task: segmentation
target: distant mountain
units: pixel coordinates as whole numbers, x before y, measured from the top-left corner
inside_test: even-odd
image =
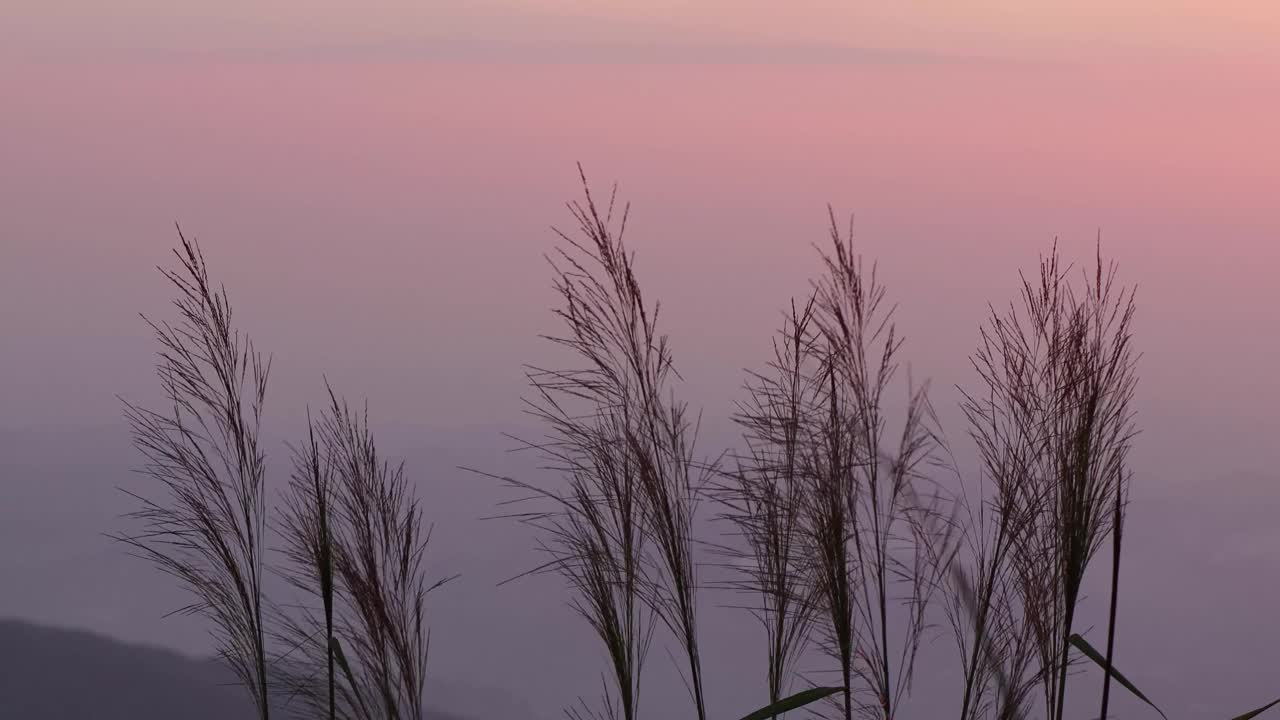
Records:
[[[248,720],[253,716],[250,705],[225,668],[211,660],[198,660],[168,650],[128,644],[84,631],[51,628],[10,620],[0,620],[0,718],[30,720]],[[460,720],[459,716],[432,712],[426,720]]]

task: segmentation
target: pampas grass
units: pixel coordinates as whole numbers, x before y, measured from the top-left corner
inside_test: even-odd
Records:
[[[840,664],[845,686],[844,715],[891,719],[910,686],[916,655],[927,623],[926,612],[949,567],[953,544],[947,507],[934,490],[928,473],[938,460],[939,444],[926,386],[909,387],[896,444],[888,434],[886,395],[897,373],[902,342],[874,266],[868,268],[854,251],[851,226],[843,235],[832,212],[829,249],[820,253],[824,271],[816,283],[816,324],[819,331],[818,362],[823,371],[822,423],[811,444],[813,486],[809,516],[823,607],[828,651]],[[898,633],[892,633],[890,617],[898,612],[903,621]]]
[[[282,614],[280,637],[290,647],[286,688],[305,714],[366,720],[418,720],[423,717],[423,698],[430,644],[427,596],[457,576],[429,580],[424,558],[432,533],[402,465],[392,465],[381,456],[364,412],[357,412],[329,389],[327,409],[310,428],[308,444],[295,454],[295,470],[282,515],[281,530],[286,542],[286,576],[295,587],[320,600],[323,615],[303,606]]]
[[[728,587],[759,600],[748,608],[765,629],[767,678],[770,703],[781,700],[797,672],[797,665],[810,640],[817,604],[813,575],[814,569],[806,541],[805,508],[810,487],[805,470],[806,442],[811,436],[821,388],[817,386],[809,348],[814,340],[812,299],[799,308],[794,304],[773,346],[773,359],[765,371],[751,375],[747,385],[748,400],[740,404],[734,419],[743,431],[747,452],[738,462],[736,472],[725,472],[717,497],[724,508],[722,518],[732,524],[737,541],[721,548],[736,573]]]
[[[1036,669],[1029,672],[1042,688],[1046,717],[1061,720],[1065,709],[1067,676],[1076,610],[1086,569],[1107,535],[1113,533],[1112,613],[1108,645],[1111,653],[1123,514],[1129,479],[1126,461],[1136,431],[1131,404],[1137,378],[1131,344],[1134,294],[1116,284],[1115,265],[1105,265],[1099,252],[1093,272],[1081,273],[1079,286],[1071,281],[1071,269],[1062,266],[1057,249],[1041,260],[1038,277],[1022,281],[1021,306],[992,312],[973,363],[981,379],[980,392],[965,395],[964,409],[983,461],[984,475],[995,487],[991,511],[997,527],[988,554],[978,553],[978,567],[983,573],[974,633],[978,639],[966,668],[966,693],[981,691],[977,647],[990,632],[987,615],[992,604],[1009,604],[1013,609],[1001,649],[1028,637],[1035,651]],[[1028,675],[1017,673],[1007,690],[1021,696]],[[1001,598],[1009,581],[1016,589],[1016,606]],[[994,653],[1002,663],[1023,658]],[[1111,684],[1104,680],[1104,711]]]
[[[160,270],[176,291],[177,322],[147,320],[160,345],[157,373],[170,408],[157,411],[126,402],[125,413],[132,430],[133,444],[146,460],[141,471],[159,484],[159,492],[130,493],[142,506],[130,515],[144,525],[141,533],[116,535],[143,558],[179,580],[195,599],[177,612],[202,615],[211,621],[219,654],[247,689],[262,720],[269,718],[268,667],[264,605],[265,456],[260,443],[260,423],[270,366],[232,323],[232,308],[225,289],[213,284],[198,244],[179,232],[178,267]]]

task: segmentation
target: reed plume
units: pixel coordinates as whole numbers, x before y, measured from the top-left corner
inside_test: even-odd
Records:
[[[1099,252],[1092,272],[1084,274],[1081,289],[1074,288],[1055,248],[1041,260],[1038,278],[1022,280],[1021,306],[992,312],[973,363],[982,380],[981,394],[966,395],[964,408],[982,456],[985,472],[995,487],[995,516],[999,525],[989,572],[1009,577],[1016,586],[1021,620],[1035,650],[1037,668],[1032,674],[1042,687],[1046,717],[1061,720],[1064,711],[1070,642],[1085,569],[1109,533],[1120,527],[1129,478],[1125,462],[1136,433],[1131,403],[1136,382],[1135,359],[1131,347],[1134,292],[1116,285],[1115,264],[1105,265]]]
[[[815,284],[815,321],[821,341],[816,350],[821,371],[821,422],[807,452],[812,486],[808,515],[818,589],[822,599],[827,650],[840,664],[844,686],[844,717],[859,715],[890,720],[909,688],[931,598],[945,578],[954,549],[948,508],[929,478],[929,470],[939,461],[935,418],[927,396],[927,386],[909,387],[896,444],[889,436],[885,395],[897,373],[901,343],[874,266],[868,269],[853,248],[851,228],[843,235],[831,212],[831,250],[819,251],[825,272]],[[901,629],[891,641],[891,614],[901,617]]]
[[[214,285],[197,241],[187,239],[179,228],[178,267],[160,270],[175,290],[176,322],[147,320],[161,346],[156,370],[169,407],[161,412],[125,402],[125,414],[132,431],[133,444],[146,460],[140,471],[159,483],[160,493],[130,493],[142,506],[129,515],[143,525],[142,532],[116,535],[138,555],[179,580],[195,598],[178,612],[200,615],[210,620],[219,655],[249,692],[260,719],[269,719],[268,666],[264,604],[265,456],[260,443],[260,423],[270,366],[232,322],[232,308],[224,287]]]
[[[521,480],[503,478],[513,487],[549,503],[548,508],[511,515],[541,531],[539,546],[549,560],[534,570],[560,572],[574,591],[572,606],[589,623],[603,643],[610,660],[612,688],[606,685],[603,715],[634,720],[638,712],[641,671],[658,621],[674,629],[691,651],[699,711],[702,704],[692,613],[691,496],[668,497],[689,489],[682,408],[661,402],[672,363],[666,339],[656,333],[656,309],[645,305],[624,240],[628,208],[614,221],[616,189],[603,211],[596,203],[579,167],[585,198],[568,206],[578,226],[578,239],[556,230],[563,244],[549,260],[561,305],[553,310],[564,326],[563,334],[547,338],[583,364],[575,369],[528,368],[527,375],[534,394],[528,409],[548,430],[543,441],[523,443],[540,454],[548,468],[566,479],[567,488],[551,489]]]
[[[428,595],[457,576],[429,580],[425,559],[432,532],[401,463],[395,466],[381,456],[368,423],[367,412],[357,412],[330,389],[327,409],[311,427],[308,444],[295,456],[295,471],[280,524],[286,542],[287,576],[295,587],[320,600],[322,611],[303,606],[284,614],[280,631],[295,661],[287,663],[289,691],[305,714],[369,720],[421,720],[424,716],[424,694],[430,645],[427,605]]]
[[[821,390],[810,350],[814,340],[814,304],[812,298],[801,307],[793,306],[773,344],[773,358],[765,371],[751,374],[747,384],[748,399],[740,404],[734,419],[743,432],[746,449],[734,472],[725,472],[717,495],[724,507],[722,517],[732,525],[739,542],[722,547],[737,575],[727,585],[735,591],[757,597],[759,603],[747,606],[766,631],[767,680],[770,704],[778,702],[787,691],[801,654],[808,645],[817,607],[812,560],[807,553],[805,511],[810,486],[805,471],[806,444],[812,437]]]

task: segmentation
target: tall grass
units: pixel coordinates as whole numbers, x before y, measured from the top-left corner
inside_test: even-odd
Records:
[[[684,480],[682,458],[680,415],[665,415],[659,398],[672,367],[666,339],[656,334],[656,312],[645,304],[623,240],[628,212],[624,207],[615,226],[613,196],[604,210],[597,206],[583,175],[585,201],[568,206],[578,225],[580,239],[558,232],[563,244],[550,260],[561,305],[555,309],[565,332],[548,338],[582,364],[572,369],[529,368],[528,376],[534,395],[527,406],[548,431],[543,441],[527,442],[566,483],[565,488],[549,488],[518,479],[506,479],[512,486],[550,504],[548,508],[512,515],[541,531],[540,547],[549,559],[534,571],[560,572],[574,592],[572,607],[592,626],[609,656],[612,687],[606,686],[601,714],[635,720],[640,702],[640,676],[658,620],[675,629],[691,627],[692,560],[689,554],[689,508],[680,497],[668,504],[664,493]],[[678,591],[669,594],[657,577],[675,577]],[[662,558],[675,573],[664,574],[654,555]],[[690,664],[698,668],[695,643]],[[572,713],[593,713],[586,705]],[[695,669],[695,685],[700,688],[700,675]],[[701,689],[696,700],[701,714]]]
[[[721,472],[716,494],[737,538],[725,548],[739,573],[728,586],[757,596],[751,609],[765,627],[769,702],[780,703],[812,633],[839,669],[842,716],[893,719],[908,694],[933,600],[945,588],[943,607],[960,645],[964,680],[959,717],[1024,718],[1035,687],[1042,688],[1048,717],[1059,720],[1073,616],[1086,563],[1123,510],[1124,460],[1131,438],[1132,358],[1128,351],[1132,298],[1100,270],[1078,297],[1065,288],[1053,255],[1042,268],[1040,284],[1024,283],[1025,313],[996,314],[973,361],[986,387],[961,404],[993,490],[988,501],[953,504],[938,488],[936,476],[949,458],[924,386],[908,381],[904,405],[892,408],[887,393],[897,384],[902,342],[875,267],[865,265],[831,215],[831,245],[819,252],[823,271],[807,304],[792,308],[767,371],[753,375],[736,417],[747,445],[734,470]],[[550,338],[583,364],[573,369],[531,369],[532,411],[550,430],[546,441],[530,444],[567,480],[567,490],[508,479],[512,485],[552,503],[550,509],[514,515],[540,529],[549,561],[536,570],[558,570],[575,590],[574,605],[600,636],[610,657],[613,683],[603,713],[633,719],[638,714],[640,673],[655,621],[665,625],[685,650],[689,685],[698,717],[706,717],[697,629],[694,513],[708,472],[692,459],[693,428],[668,388],[673,365],[667,340],[657,330],[657,306],[645,302],[623,235],[627,211],[614,228],[612,199],[602,212],[587,190],[585,203],[571,205],[581,237],[566,236],[552,263],[566,333]],[[889,417],[901,424],[891,435]]]
[[[1133,313],[1133,294],[1114,288],[1114,273],[1105,269],[1099,256],[1095,272],[1086,276],[1083,292],[1076,292],[1066,282],[1056,252],[1042,263],[1039,283],[1024,286],[1028,322],[1025,326],[1033,342],[1045,351],[1034,356],[1036,374],[1032,383],[1020,389],[1024,402],[1036,408],[1041,431],[1028,491],[1038,499],[1019,557],[1024,586],[1024,600],[1037,599],[1027,607],[1039,641],[1047,715],[1057,720],[1063,718],[1070,644],[1084,571],[1121,513],[1112,511],[1127,482],[1124,466],[1134,432],[1130,407],[1135,381],[1129,329]]]
[[[657,624],[666,627],[683,652],[683,676],[698,720],[708,717],[699,634],[696,510],[720,472],[718,463],[695,459],[696,424],[673,392],[674,365],[666,337],[658,331],[658,305],[646,300],[634,268],[634,258],[624,240],[628,208],[622,208],[614,224],[616,190],[604,207],[597,204],[580,169],[585,200],[568,205],[579,229],[576,237],[557,231],[562,244],[550,260],[560,303],[553,311],[564,325],[563,333],[547,338],[566,351],[576,365],[560,369],[530,368],[527,375],[534,392],[529,411],[548,429],[544,441],[523,443],[566,481],[561,488],[510,478],[500,478],[523,494],[512,502],[542,500],[544,509],[509,514],[538,530],[547,561],[530,572],[560,572],[574,593],[572,605],[600,637],[610,660],[611,676],[600,711],[583,704],[568,711],[571,717],[595,715],[633,720],[638,714],[641,670]],[[835,688],[813,688],[784,698],[781,694],[789,666],[801,648],[816,601],[809,591],[799,595],[790,578],[781,578],[782,586],[762,587],[778,629],[772,646],[770,704],[749,717],[772,717],[828,696]],[[779,577],[795,573],[784,565],[801,561],[799,518],[801,494],[798,484],[792,491],[791,528],[781,532],[756,527],[759,491],[774,480],[762,475],[776,472],[762,461],[743,471],[729,506],[751,506],[731,518],[766,546],[787,543],[786,558],[761,559],[757,566],[766,575],[772,562]],[[756,422],[743,416],[744,428]]]
[[[912,680],[916,657],[927,622],[927,607],[946,575],[952,554],[950,522],[929,478],[939,448],[926,386],[909,387],[896,441],[889,436],[886,396],[898,372],[901,342],[874,265],[868,268],[854,251],[851,226],[843,235],[831,212],[829,249],[820,253],[824,271],[815,284],[819,363],[823,373],[820,426],[810,445],[812,487],[809,510],[812,545],[818,566],[818,588],[823,599],[826,648],[840,665],[844,687],[844,715],[892,719]],[[894,615],[902,619],[895,632]]]
[[[335,651],[335,589],[333,563],[334,485],[332,464],[322,451],[318,429],[308,413],[308,442],[294,450],[294,468],[280,511],[279,524],[284,543],[284,576],[293,588],[320,600],[320,615],[311,606],[300,604],[278,609],[274,633],[283,646],[289,649],[279,663],[281,679],[277,680],[283,692],[309,715],[334,719],[338,717],[339,689]],[[342,688],[344,700],[350,704],[350,689]],[[315,672],[318,667],[324,670],[319,681]]]
[[[1041,686],[1046,717],[1061,720],[1065,708],[1070,649],[1081,588],[1087,566],[1109,533],[1114,532],[1112,602],[1108,654],[1112,649],[1122,521],[1129,480],[1126,459],[1136,432],[1131,404],[1137,378],[1132,343],[1133,293],[1116,285],[1115,265],[1105,265],[1099,252],[1092,272],[1079,274],[1079,283],[1072,282],[1072,270],[1062,265],[1056,249],[1041,261],[1038,278],[1023,280],[1021,306],[992,312],[973,363],[981,379],[980,392],[965,395],[963,406],[995,498],[987,510],[994,519],[996,531],[976,555],[980,578],[972,644],[966,671],[966,696],[983,692],[979,650],[987,638],[999,637],[993,657],[1018,669],[1007,691],[1021,697],[1029,675]],[[989,623],[992,608],[1009,607],[1008,626]],[[1030,670],[1022,653],[1026,641],[1034,648],[1035,668]],[[1109,697],[1110,677],[1104,681],[1103,698]],[[1006,600],[1010,582],[1017,591]]]
[[[233,323],[228,293],[212,282],[200,246],[179,233],[176,269],[160,269],[176,292],[177,321],[148,321],[161,345],[157,370],[169,408],[163,412],[125,403],[134,444],[146,460],[141,471],[159,483],[160,492],[130,493],[142,506],[130,515],[142,524],[142,531],[117,535],[137,553],[182,582],[195,599],[179,611],[208,617],[221,656],[248,691],[260,718],[268,720],[279,689],[304,717],[421,720],[429,643],[425,597],[450,578],[429,582],[423,558],[431,534],[402,468],[382,460],[365,418],[329,392],[329,406],[316,423],[308,419],[308,441],[294,451],[294,469],[275,522],[270,524],[260,423],[270,367]],[[284,541],[282,574],[294,588],[320,601],[320,607],[274,604],[265,594],[267,528],[276,527]],[[284,650],[277,657],[270,646],[277,640]]]
[[[800,658],[808,646],[818,606],[805,525],[809,480],[805,472],[806,445],[815,421],[816,401],[821,391],[811,363],[810,347],[814,340],[813,300],[798,308],[794,303],[773,345],[773,358],[764,372],[752,373],[747,385],[748,399],[740,404],[734,419],[743,432],[746,449],[734,472],[726,472],[718,497],[724,508],[723,517],[733,525],[737,541],[722,548],[736,573],[728,587],[759,599],[748,607],[765,629],[767,679],[770,704],[782,699],[796,673]]]
[[[959,404],[978,454],[981,492],[952,499],[939,490],[939,473],[956,471],[926,390],[898,377],[903,344],[875,266],[865,264],[831,213],[830,244],[818,250],[822,268],[805,303],[791,303],[765,369],[751,374],[734,418],[745,446],[731,467],[695,458],[697,423],[677,396],[672,352],[658,325],[658,305],[643,295],[625,233],[628,209],[597,205],[583,176],[585,198],[569,206],[577,226],[550,258],[562,331],[548,339],[571,357],[561,368],[529,368],[529,411],[546,429],[543,439],[525,442],[563,482],[557,485],[501,478],[536,507],[507,515],[535,528],[545,561],[529,572],[558,572],[570,586],[572,606],[592,627],[609,660],[601,705],[582,700],[565,710],[571,719],[639,720],[643,668],[657,629],[666,629],[681,649],[680,667],[698,720],[708,718],[699,630],[698,505],[713,496],[733,533],[720,548],[735,571],[727,587],[752,598],[747,606],[764,628],[768,704],[743,720],[766,720],[829,698],[844,718],[901,718],[936,597],[956,639],[961,670],[959,720],[1064,720],[1073,649],[1103,668],[1099,717],[1108,717],[1113,683],[1155,707],[1114,665],[1124,523],[1130,494],[1137,356],[1133,349],[1134,292],[1118,284],[1116,268],[1098,256],[1088,273],[1062,264],[1055,246],[1007,309],[992,308],[971,361],[979,379]],[[389,463],[376,443],[367,418],[332,391],[293,455],[293,471],[271,526],[259,429],[270,366],[235,327],[226,291],[212,283],[199,246],[179,233],[178,265],[162,272],[176,292],[177,321],[150,323],[161,346],[157,370],[169,409],[159,411],[125,403],[133,439],[158,490],[136,494],[141,531],[117,537],[182,583],[195,599],[181,610],[209,618],[222,657],[247,689],[262,720],[282,693],[300,718],[422,720],[430,643],[427,596],[452,578],[429,580],[425,562],[431,531],[402,465]],[[1086,571],[1109,538],[1112,557],[1105,655],[1080,636],[1077,617]],[[283,540],[281,572],[304,602],[278,605],[263,596],[268,526]],[[788,693],[812,644],[840,671],[840,685]],[[901,405],[889,397],[898,384],[907,386]],[[1246,720],[1278,704],[1277,700],[1238,717]]]
[[[330,390],[328,408],[311,426],[308,443],[295,454],[295,470],[282,515],[281,532],[286,541],[286,575],[294,586],[321,600],[322,616],[306,606],[282,614],[280,636],[289,649],[286,688],[306,716],[396,720],[418,720],[424,716],[423,698],[430,642],[426,596],[454,577],[429,580],[424,560],[431,533],[401,465],[392,465],[380,455],[365,413],[357,412]]]
[[[160,270],[176,292],[177,321],[148,321],[160,345],[157,373],[169,407],[156,411],[126,402],[125,409],[135,446],[145,459],[142,472],[159,483],[159,492],[131,493],[142,506],[131,515],[144,525],[141,532],[116,536],[140,555],[179,580],[191,593],[195,600],[179,612],[199,614],[211,621],[219,653],[251,695],[260,718],[267,720],[270,713],[264,596],[265,456],[260,443],[260,422],[270,365],[255,351],[252,342],[233,325],[232,308],[225,290],[212,282],[199,245],[179,232],[176,268]]]
[[[895,375],[899,345],[873,271],[869,276],[832,220],[833,252],[821,254],[826,271],[805,311],[795,313],[771,377],[758,376],[753,396],[738,417],[753,452],[721,486],[726,516],[745,537],[753,568],[736,586],[760,591],[768,646],[770,700],[776,703],[812,628],[822,630],[826,648],[841,666],[844,714],[889,718],[908,689],[930,599],[945,573],[951,554],[947,519],[924,488],[935,445],[931,411],[923,389],[910,389],[901,436],[888,441],[882,397]],[[568,481],[568,491],[550,490],[517,480],[510,483],[552,503],[551,510],[516,515],[540,529],[550,561],[540,568],[561,571],[576,592],[575,606],[590,622],[608,649],[623,716],[633,717],[639,662],[648,646],[634,598],[672,632],[684,651],[688,684],[699,719],[706,716],[697,622],[694,512],[714,465],[702,468],[693,457],[694,426],[668,387],[673,365],[667,340],[657,329],[657,306],[646,304],[624,238],[626,210],[615,230],[612,199],[602,213],[587,189],[585,203],[571,205],[581,240],[561,233],[564,244],[552,261],[566,334],[551,339],[583,363],[578,369],[532,369],[533,413],[551,429],[547,442],[532,443]],[[891,644],[891,616],[907,620]]]

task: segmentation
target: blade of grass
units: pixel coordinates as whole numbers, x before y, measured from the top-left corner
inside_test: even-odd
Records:
[[[1280,698],[1256,709],[1232,718],[1232,720],[1250,720],[1255,717],[1274,706],[1280,703]]]
[[[349,686],[359,708],[363,714],[367,715],[368,711],[364,699],[360,690],[360,684],[357,683],[349,663],[343,650],[342,645],[337,637],[330,638],[330,648],[331,652],[345,676]]]
[[[1086,656],[1109,673],[1113,679],[1119,683],[1140,699],[1150,706],[1166,720],[1168,720],[1167,716],[1148,698],[1121,673],[1115,667],[1109,667],[1104,657],[1079,634],[1072,634],[1068,641]],[[1253,713],[1256,714],[1266,709],[1265,707]],[[1247,715],[1248,718],[1254,715]]]
[[[815,687],[797,693],[755,711],[745,716],[740,720],[767,720],[786,712],[800,708],[829,696],[843,691],[843,687]]]

